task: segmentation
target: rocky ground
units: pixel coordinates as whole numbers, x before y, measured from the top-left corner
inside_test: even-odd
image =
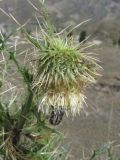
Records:
[[[65,118],[60,126],[60,130],[64,132],[66,137],[66,142],[70,143],[71,149],[71,153],[70,160],[80,160],[80,158],[84,158],[91,154],[92,150],[106,143],[110,142],[114,142],[114,153],[119,154],[120,148],[119,149],[120,141],[120,79],[120,48],[112,44],[115,40],[116,42],[120,36],[120,30],[118,18],[120,17],[120,0],[99,0],[101,1],[93,0],[90,1],[86,0],[63,0],[59,1],[51,0],[48,4],[50,11],[55,15],[53,18],[56,23],[61,23],[61,26],[65,26],[67,24],[75,24],[84,19],[91,18],[93,19],[92,23],[87,24],[89,25],[84,26],[88,33],[92,33],[93,39],[98,39],[102,41],[102,43],[98,50],[96,51],[101,62],[101,66],[103,67],[102,76],[98,80],[97,84],[88,89],[86,93],[87,97],[87,108],[86,105],[80,116],[74,117],[76,118],[71,117]],[[12,13],[17,16],[20,20],[24,21],[29,18],[33,14],[33,10],[29,4],[24,0],[0,0],[0,6],[6,11]],[[3,14],[0,14],[0,24],[4,30],[4,24],[10,25],[10,20],[6,18]],[[101,158],[103,160],[106,158]],[[58,17],[59,22],[57,20]]]

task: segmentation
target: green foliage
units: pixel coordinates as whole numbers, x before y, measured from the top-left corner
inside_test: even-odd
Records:
[[[0,37],[0,51],[3,51],[5,49],[7,40],[8,40],[11,35],[10,33],[8,36],[4,35],[1,34]]]
[[[44,147],[40,148],[38,144],[38,149],[37,147],[37,143],[36,145],[35,149],[34,147],[31,153],[30,151],[30,156],[32,157],[31,160],[49,160],[47,159],[52,160],[61,160],[65,159],[66,155],[66,154],[68,151],[62,146],[61,145],[60,140],[61,142],[61,138],[57,136],[54,137],[54,136],[48,141],[47,141]]]

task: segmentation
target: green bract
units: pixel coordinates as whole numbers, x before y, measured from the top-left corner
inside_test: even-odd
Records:
[[[86,50],[89,46],[86,45],[82,43],[80,44],[76,42],[74,38],[69,38],[66,36],[61,35],[53,33],[51,37],[50,35],[45,32],[42,31],[42,35],[43,35],[39,44],[41,47],[39,48],[37,60],[36,59],[37,65],[37,70],[35,74],[35,79],[33,84],[33,88],[35,88],[40,98],[40,101],[39,110],[41,109],[46,112],[47,111],[48,112],[52,105],[55,108],[60,108],[64,109],[67,114],[70,112],[74,115],[77,113],[79,113],[83,105],[82,105],[84,101],[85,96],[84,95],[84,91],[87,85],[93,83],[95,83],[96,79],[96,77],[98,74],[97,72],[100,67],[96,62],[96,59],[91,56]]]

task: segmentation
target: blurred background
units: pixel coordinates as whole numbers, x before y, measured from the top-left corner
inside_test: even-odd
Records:
[[[83,32],[85,32],[86,36],[90,35],[90,39],[96,43],[100,45],[94,52],[96,52],[101,62],[101,66],[103,67],[102,76],[98,80],[96,84],[88,89],[86,93],[87,99],[87,105],[81,113],[80,115],[74,118],[72,117],[64,118],[63,122],[59,127],[62,132],[64,132],[66,138],[66,142],[70,144],[71,147],[70,160],[79,160],[88,156],[91,155],[93,149],[95,149],[100,146],[109,142],[114,143],[114,153],[120,155],[120,90],[120,0],[56,0],[47,0],[46,3],[52,16],[53,21],[58,27],[63,28],[69,25],[75,25],[81,22],[90,18],[91,21],[78,28],[74,34],[78,37]],[[19,20],[21,24],[25,23],[29,18],[33,18],[33,20],[27,28],[37,25],[33,17],[34,17],[35,10],[33,8],[27,0],[0,0],[0,8],[4,9],[8,13],[10,13],[15,16],[17,20]],[[7,33],[11,32],[15,25],[15,23],[1,12],[0,13],[0,28],[2,32]],[[38,7],[38,0],[31,0],[34,4],[34,5]]]

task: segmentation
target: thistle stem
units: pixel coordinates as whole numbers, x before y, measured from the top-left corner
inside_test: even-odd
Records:
[[[32,105],[33,99],[33,92],[31,88],[32,79],[30,79],[31,76],[28,71],[23,69],[19,64],[19,63],[16,59],[14,55],[14,53],[12,53],[8,52],[10,53],[10,57],[14,62],[18,70],[21,74],[24,79],[24,81],[27,85],[28,91],[28,97],[27,95],[25,103],[22,106],[18,119],[14,128],[13,129],[14,134],[13,141],[14,145],[17,145],[19,141],[20,137],[20,134],[23,128],[26,121],[26,117],[29,113]]]
[[[34,93],[30,90],[29,89],[29,94],[24,105],[22,106],[20,114],[17,122],[16,123],[15,127],[13,129],[14,135],[13,140],[13,144],[16,145],[18,144],[20,138],[20,134],[23,128],[26,121],[26,116],[29,114],[31,106],[32,106],[33,94]]]
[[[20,115],[17,123],[16,126],[17,129],[22,130],[23,127],[25,123],[26,119],[26,117],[28,114],[32,105],[33,96],[33,92],[30,90],[29,89],[29,94],[27,99],[25,103],[22,107]]]

